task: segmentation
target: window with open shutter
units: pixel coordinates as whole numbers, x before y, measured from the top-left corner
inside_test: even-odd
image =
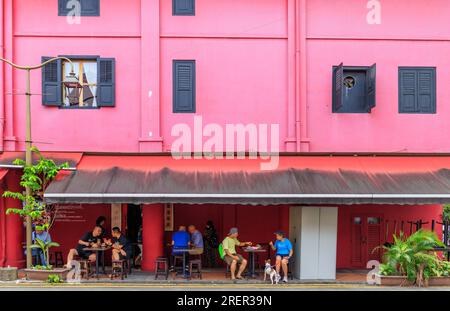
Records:
[[[431,114],[436,113],[436,68],[424,67],[399,67],[399,113],[412,113]]]
[[[76,10],[79,6],[80,12],[80,16],[100,16],[100,0],[58,0],[58,16],[66,16],[69,14],[73,14],[74,10]]]
[[[172,0],[173,11],[173,15],[176,16],[194,16],[195,14],[195,0]]]
[[[62,103],[62,82],[61,61],[60,60],[49,63],[42,68],[42,101],[43,105],[50,106],[60,106]],[[53,57],[42,57],[42,63],[43,63],[51,59]]]
[[[173,60],[173,113],[196,113],[195,96],[196,79],[195,64],[195,60]]]
[[[332,113],[371,113],[372,109],[376,106],[376,64],[369,67],[365,66],[344,66],[342,63],[338,66],[333,66],[333,82]]]
[[[59,106],[63,108],[84,108],[115,107],[115,58],[101,58],[98,56],[77,56],[63,55],[72,61],[64,60],[58,60],[48,64],[42,68],[42,94],[43,104],[49,106]],[[76,89],[68,89],[63,86],[63,79],[70,74],[73,70],[80,84],[80,88]],[[43,62],[51,58],[49,57],[43,57]]]
[[[98,76],[97,98],[99,108],[100,107],[115,107],[115,59],[109,58],[99,58],[97,62],[98,71],[97,69]]]

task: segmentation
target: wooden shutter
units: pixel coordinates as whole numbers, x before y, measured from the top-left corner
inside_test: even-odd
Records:
[[[61,60],[57,60],[44,66],[42,69],[42,104],[48,106],[58,106],[62,105],[62,64]],[[42,62],[47,61],[53,57],[42,57]]]
[[[187,60],[173,60],[173,113],[195,113],[196,111],[195,97],[196,79],[195,61],[191,60],[185,61]]]
[[[418,91],[417,106],[418,112],[425,113],[436,113],[436,76],[435,69],[420,69],[417,74],[418,84]]]
[[[366,79],[367,91],[366,93],[367,109],[369,113],[376,105],[376,64],[373,64],[367,71]]]
[[[195,14],[195,0],[172,0],[173,15],[188,16],[194,16]]]
[[[400,69],[399,74],[399,113],[413,113],[417,111],[417,74],[416,70],[412,69]]]
[[[115,107],[115,59],[111,58],[98,58],[97,61],[97,73],[98,77],[97,98],[97,103],[98,107]]]
[[[333,112],[337,112],[343,105],[344,97],[343,87],[344,73],[343,71],[344,67],[342,62],[340,65],[335,68],[334,67],[333,78],[333,97],[332,110]]]

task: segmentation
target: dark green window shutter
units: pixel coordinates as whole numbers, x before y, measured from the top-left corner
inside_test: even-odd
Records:
[[[344,80],[344,71],[343,73],[344,67],[342,62],[340,65],[334,68],[333,73],[333,95],[332,110],[333,112],[337,112],[343,105],[344,97],[343,86]]]
[[[422,113],[436,113],[436,85],[435,87],[436,80],[435,69],[422,69],[418,71],[417,79],[418,77],[418,111]]]
[[[98,107],[115,107],[115,59],[111,58],[99,58],[97,61],[98,66],[97,67],[98,80],[97,95],[97,103]]]
[[[58,106],[62,105],[62,64],[61,60],[57,60],[44,66],[42,69],[42,101],[43,105],[50,106]],[[42,57],[42,62],[47,61],[53,57]]]
[[[175,16],[194,16],[195,14],[195,0],[172,0],[172,6],[173,12],[171,13]]]
[[[399,113],[416,113],[431,114],[436,113],[436,68],[416,67],[399,67]]]
[[[367,90],[366,95],[367,105],[367,109],[369,113],[376,105],[376,64],[374,64],[367,70],[366,80],[367,80],[366,84]]]
[[[194,60],[173,60],[173,113],[195,113],[196,111],[196,68]]]

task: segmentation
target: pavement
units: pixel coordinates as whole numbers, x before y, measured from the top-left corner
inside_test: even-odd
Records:
[[[0,291],[185,291],[247,291],[450,291],[450,287],[430,287],[426,288],[406,287],[383,287],[370,285],[356,284],[285,284],[281,285],[259,284],[189,284],[189,287],[184,284],[173,284],[119,283],[92,283],[52,285],[44,283],[0,283]]]

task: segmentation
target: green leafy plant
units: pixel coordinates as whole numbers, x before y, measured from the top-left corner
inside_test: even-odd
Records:
[[[36,244],[31,245],[30,247],[33,249],[38,249],[42,250],[45,262],[48,262],[49,252],[50,248],[55,247],[59,247],[60,245],[60,244],[55,242],[49,241],[51,242],[46,242],[38,238],[36,238]]]
[[[53,160],[45,158],[36,147],[32,147],[33,154],[37,156],[37,160],[35,164],[28,167],[23,159],[16,159],[13,164],[23,167],[23,173],[20,180],[20,185],[24,188],[29,187],[31,192],[28,196],[22,192],[17,192],[5,191],[3,197],[15,199],[23,202],[21,207],[7,209],[6,215],[14,214],[24,218],[30,217],[36,230],[49,231],[55,218],[54,215],[56,212],[52,206],[48,206],[44,200],[44,193],[51,182],[61,170],[68,167],[68,163],[57,165]],[[45,244],[37,239],[35,244],[30,247],[44,250],[44,255],[47,260],[48,254],[48,249],[60,245],[54,242]]]
[[[394,236],[394,243],[390,246],[384,246],[385,253],[384,256],[384,262],[380,267],[380,273],[383,275],[396,275],[407,276],[408,280],[414,281],[417,286],[424,286],[427,280],[432,276],[438,276],[443,275],[443,267],[448,268],[447,264],[442,261],[434,250],[435,248],[444,246],[435,233],[430,231],[420,230],[407,237],[402,233],[398,236]]]
[[[48,276],[47,283],[53,284],[57,284],[64,283],[64,280],[58,275],[56,275],[52,274]]]

